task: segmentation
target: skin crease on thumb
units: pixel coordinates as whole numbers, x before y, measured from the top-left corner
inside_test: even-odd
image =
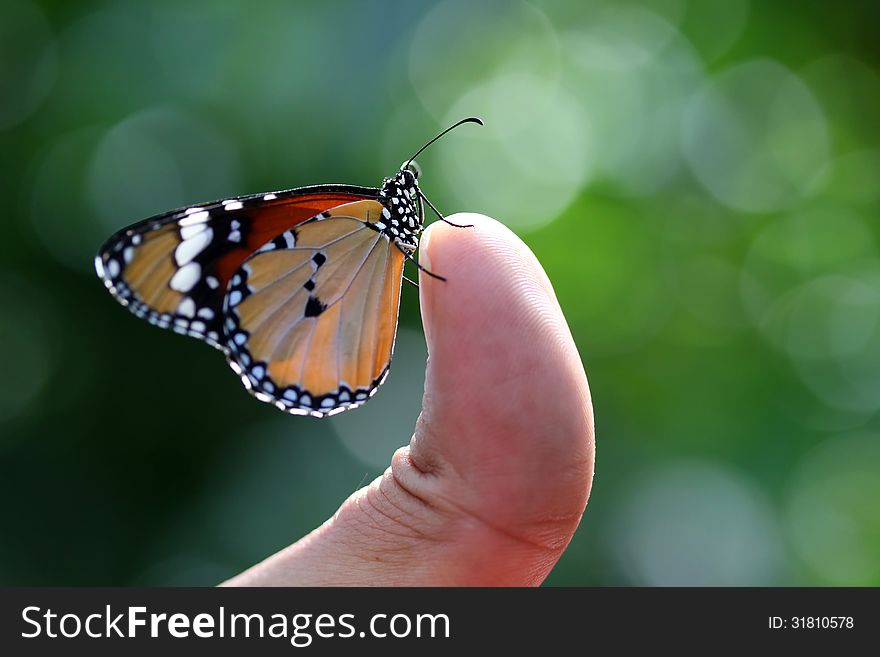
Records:
[[[585,371],[549,279],[528,247],[504,225],[480,214],[458,214],[448,218],[458,224],[473,224],[474,228],[458,228],[437,221],[425,231],[419,255],[422,265],[447,279],[443,281],[420,276],[420,299],[429,355],[423,410],[409,448],[398,451],[391,468],[403,488],[439,506],[463,512],[476,521],[528,543],[547,548],[558,558],[581,518],[592,482],[594,449],[592,409]]]

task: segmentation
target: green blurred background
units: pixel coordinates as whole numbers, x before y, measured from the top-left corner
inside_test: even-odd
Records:
[[[425,192],[445,211],[483,211],[509,224],[534,249],[553,281],[591,378],[598,433],[597,470],[590,509],[548,585],[880,585],[880,258],[877,245],[880,196],[880,61],[877,3],[787,3],[723,0],[492,2],[83,2],[3,0],[0,27],[0,195],[4,205],[0,259],[0,583],[8,585],[213,585],[303,535],[329,516],[346,496],[383,470],[393,449],[407,441],[419,406],[425,354],[415,291],[405,289],[400,342],[388,386],[363,409],[325,421],[291,418],[250,399],[216,351],[134,319],[111,300],[91,270],[95,249],[113,230],[154,213],[199,201],[322,182],[375,185],[436,131],[466,114],[483,116],[487,127],[459,129],[420,158]]]

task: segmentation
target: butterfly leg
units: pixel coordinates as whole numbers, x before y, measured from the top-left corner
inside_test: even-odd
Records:
[[[467,225],[459,224],[452,222],[447,219],[441,214],[424,194],[419,189],[419,195],[427,204],[433,212],[437,215],[439,219],[452,226],[462,228],[472,228],[475,227],[471,224]]]
[[[428,270],[426,268],[419,264],[417,260],[412,256],[410,252],[401,247],[396,241],[395,246],[399,249],[406,259],[415,264],[415,265],[419,270],[436,279],[441,280],[445,282],[447,279]]]
[[[416,289],[420,289],[418,283],[412,280],[411,279],[404,275],[403,280],[415,287]]]

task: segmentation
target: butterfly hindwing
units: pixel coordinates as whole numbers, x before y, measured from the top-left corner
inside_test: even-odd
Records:
[[[361,200],[330,209],[268,241],[258,252],[246,260],[231,278],[223,308],[223,333],[230,363],[240,375],[245,386],[259,398],[291,413],[322,416],[360,405],[367,400],[384,380],[390,363],[396,331],[404,257],[399,248],[375,224],[381,220],[383,206],[375,200]]]
[[[242,197],[199,205],[159,215],[119,231],[106,242],[96,257],[96,268],[105,285],[118,300],[136,315],[158,326],[207,341],[214,346],[223,348],[222,305],[230,279],[250,255],[273,238],[330,208],[360,199],[375,197],[377,190],[340,185],[302,188],[280,192]]]

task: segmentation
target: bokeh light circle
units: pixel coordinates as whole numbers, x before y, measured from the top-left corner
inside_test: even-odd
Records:
[[[597,171],[595,176],[613,181],[617,191],[630,195],[647,195],[674,180],[679,171],[681,160],[678,138],[678,122],[684,103],[702,81],[702,65],[689,42],[672,23],[644,8],[614,5],[593,12],[584,27],[572,27],[563,33],[562,42],[568,65],[564,88],[580,102],[584,122],[592,127],[591,148]]]
[[[846,274],[821,277],[795,290],[782,301],[772,319],[772,324],[784,339],[783,347],[805,384],[825,403],[842,410],[864,413],[866,417],[880,409],[880,263],[856,268]]]
[[[497,0],[475,3],[464,0],[446,0],[435,5],[425,15],[414,32],[409,55],[409,71],[414,90],[426,109],[437,121],[446,121],[451,108],[462,95],[462,90],[482,87],[496,80],[513,77],[529,80],[531,93],[516,95],[516,103],[505,107],[499,102],[494,113],[486,116],[499,132],[514,132],[531,123],[536,114],[541,114],[552,102],[561,71],[560,50],[555,29],[545,14],[534,5],[518,0],[507,2]],[[473,107],[466,115],[479,114],[485,110],[481,107]]]
[[[428,158],[437,157],[446,187],[454,191],[464,210],[490,213],[514,228],[530,229],[552,221],[573,200],[588,179],[592,165],[591,126],[576,98],[560,87],[562,54],[555,28],[545,14],[534,5],[524,2],[467,3],[460,0],[446,0],[427,12],[415,32],[409,54],[409,76],[418,99],[442,127],[466,116],[479,115],[487,122],[483,130],[462,130],[455,138],[455,149],[438,147]]]
[[[751,319],[770,343],[790,360],[792,367],[812,393],[833,409],[866,417],[880,407],[880,262],[872,232],[862,217],[846,207],[822,205],[796,212],[770,223],[754,240],[745,261],[741,279],[741,293]]]
[[[239,158],[235,149],[221,132],[200,117],[173,106],[158,106],[138,112],[105,131],[98,128],[85,128],[57,137],[48,151],[39,156],[33,170],[30,193],[30,226],[55,259],[74,269],[91,270],[95,252],[111,232],[152,215],[191,203],[232,196],[242,192]]]
[[[52,258],[75,270],[86,271],[92,269],[94,254],[107,235],[103,223],[96,218],[87,195],[87,176],[93,151],[103,132],[96,128],[83,128],[56,136],[46,151],[37,155],[31,167],[29,186],[29,212],[24,217],[24,229],[33,232]]]
[[[534,229],[555,219],[575,198],[589,175],[591,167],[591,129],[578,104],[563,92],[558,92],[553,107],[530,124],[514,133],[508,133],[493,127],[489,121],[484,129],[463,131],[456,136],[455,147],[438,148],[434,153],[437,163],[432,169],[453,192],[462,210],[481,212],[492,215],[513,229]],[[524,79],[495,80],[490,86],[472,90],[463,96],[450,113],[446,123],[450,123],[469,107],[490,106],[506,94],[503,90],[507,84],[518,93],[527,92],[529,81]]]
[[[780,576],[781,540],[773,510],[761,491],[739,473],[712,463],[683,461],[660,466],[641,474],[632,482],[621,508],[617,510],[611,554],[631,584],[653,586],[689,586],[772,585]]]
[[[89,174],[89,192],[93,207],[107,230],[115,230],[135,220],[188,204],[231,196],[241,192],[240,166],[237,151],[221,131],[200,117],[183,109],[171,106],[158,106],[141,111],[117,124],[104,135],[94,151]]]
[[[578,62],[587,67],[621,72],[629,69],[642,67],[655,61],[679,34],[674,25],[652,11],[643,7],[621,4],[609,4],[598,9],[581,30],[567,35],[566,41],[569,49],[573,50]]]
[[[691,100],[682,117],[682,141],[684,153],[694,176],[721,204],[745,212],[771,212],[790,207],[818,190],[830,157],[830,145],[825,117],[810,89],[796,76],[781,64],[771,59],[755,59],[733,66],[708,82]]]
[[[803,208],[769,222],[754,238],[743,263],[742,286],[743,301],[753,321],[759,326],[764,324],[773,306],[784,294],[816,277],[839,272],[853,263],[873,261],[878,255],[871,229],[866,221],[852,209],[834,204],[822,203]]]
[[[802,459],[790,480],[786,522],[789,536],[796,552],[813,573],[825,584],[839,586],[880,586],[880,516],[877,512],[877,501],[880,497],[880,435],[872,433],[856,433],[830,439],[820,445]]]

